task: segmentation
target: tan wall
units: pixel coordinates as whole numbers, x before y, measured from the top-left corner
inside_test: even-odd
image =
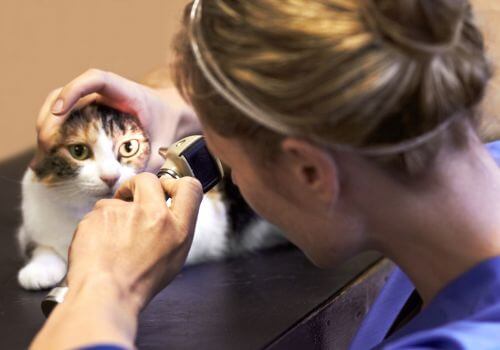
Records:
[[[486,139],[500,139],[500,50],[500,4],[498,1],[486,0],[472,0],[472,3],[476,6],[476,10],[478,21],[482,28],[485,35],[490,59],[493,64],[495,72],[495,77],[491,84],[486,97],[483,112],[485,119],[482,127],[482,131]]]
[[[165,63],[168,51],[170,39],[178,26],[181,11],[186,0],[2,0],[0,6],[0,160],[35,145],[34,124],[38,110],[49,91],[66,83],[87,69],[93,67],[112,71],[134,79],[140,79],[151,70]]]
[[[34,123],[38,110],[49,91],[67,82],[80,73],[91,67],[106,69],[138,80],[152,69],[161,65],[166,61],[170,40],[178,25],[181,11],[187,0],[16,0],[2,0],[0,7],[0,132],[0,159],[10,156],[35,144]],[[500,5],[491,0],[472,0],[476,3],[479,17],[488,35],[492,59],[500,63],[500,30],[495,30],[500,23]],[[496,114],[500,109],[500,92],[499,88],[490,90],[488,114]]]

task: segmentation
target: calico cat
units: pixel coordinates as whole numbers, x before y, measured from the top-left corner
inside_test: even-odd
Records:
[[[65,277],[67,266],[67,252],[78,223],[100,198],[110,198],[119,186],[129,178],[143,171],[152,151],[148,138],[137,118],[98,104],[93,104],[72,113],[64,123],[57,137],[57,144],[44,159],[26,171],[22,183],[22,210],[23,222],[18,232],[19,246],[28,263],[18,272],[18,281],[23,288],[31,290],[45,289],[55,286]],[[281,237],[272,226],[257,218],[243,200],[236,188],[226,178],[222,185],[204,196],[199,212],[193,243],[186,263],[191,264],[232,256],[281,243]]]

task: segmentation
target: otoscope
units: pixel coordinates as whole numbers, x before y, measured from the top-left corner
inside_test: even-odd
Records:
[[[178,141],[167,148],[160,148],[159,153],[166,160],[156,176],[160,177],[167,176],[174,179],[178,179],[187,176],[196,177],[201,183],[203,188],[203,192],[206,193],[220,182],[224,174],[221,162],[208,151],[204,138],[199,135],[187,137]],[[69,290],[65,279],[61,285],[52,289],[49,294],[45,297],[41,304],[42,311],[47,318],[55,307],[59,304],[63,302],[66,295]]]

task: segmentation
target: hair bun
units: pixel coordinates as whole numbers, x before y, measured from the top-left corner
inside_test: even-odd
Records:
[[[435,54],[446,52],[457,44],[460,39],[468,8],[468,0],[367,0],[367,5],[365,18],[370,28],[384,39],[388,39],[396,45],[418,53]]]

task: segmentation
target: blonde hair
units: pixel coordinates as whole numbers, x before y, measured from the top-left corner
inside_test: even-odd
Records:
[[[200,117],[221,134],[227,136],[260,137],[265,141],[276,141],[287,135],[302,137],[332,148],[357,150],[361,153],[379,155],[395,159],[407,169],[416,149],[425,148],[428,141],[458,118],[473,118],[474,109],[482,97],[491,74],[484,52],[483,38],[473,20],[471,5],[465,0],[215,0],[197,0],[186,8],[184,27],[176,41],[175,81],[182,93],[194,106]]]

